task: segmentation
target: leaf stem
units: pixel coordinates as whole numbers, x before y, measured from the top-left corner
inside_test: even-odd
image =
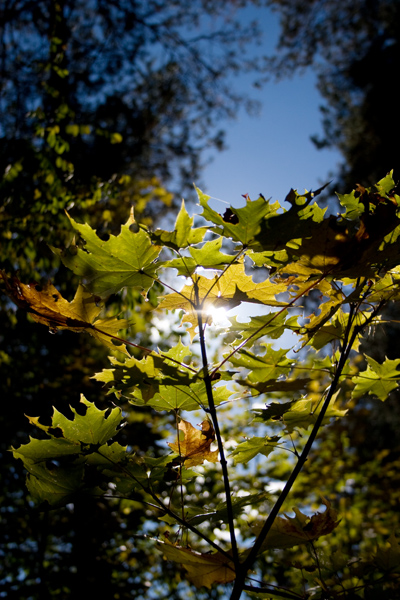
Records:
[[[214,287],[218,284],[219,280],[223,277],[227,270],[237,261],[241,254],[245,252],[245,248],[243,248],[233,257],[233,260],[229,263],[215,280],[205,295],[202,301],[201,306],[205,305],[204,304],[204,303]]]
[[[359,326],[355,326],[352,332],[353,321],[356,315],[361,302],[356,305],[351,304],[349,317],[343,341],[342,350],[335,374],[321,410],[318,415],[310,435],[296,464],[284,487],[263,526],[250,551],[245,560],[237,571],[237,577],[235,581],[230,600],[239,600],[245,585],[245,580],[248,572],[252,567],[265,540],[281,508],[305,463],[322,423],[331,400],[337,389],[340,377],[355,340],[364,327],[373,319],[383,306],[383,302],[379,304],[366,322]]]
[[[283,307],[277,312],[272,315],[270,320],[265,323],[257,329],[246,339],[229,353],[229,355],[213,370],[211,374],[211,379],[231,357],[242,348],[253,338],[259,334],[264,328],[270,325],[273,321],[277,317],[290,307],[294,305],[295,302],[303,296],[310,291],[324,279],[326,275],[325,274],[319,278],[307,288],[290,301],[287,305]]]
[[[230,561],[232,561],[232,556],[212,540],[209,538],[193,525],[181,517],[168,507],[164,503],[155,493],[151,488],[146,486],[127,469],[112,460],[97,450],[97,453],[115,466],[118,467],[134,481],[136,482],[145,493],[149,494],[156,503],[156,505],[153,505],[148,502],[144,501],[145,504],[150,506],[167,514],[175,520],[180,525],[188,529],[206,542]],[[119,497],[113,496],[114,499]]]
[[[134,343],[114,335],[108,333],[97,328],[93,325],[93,329],[104,335],[116,340],[133,347],[140,349],[145,352],[150,354],[154,352],[154,351],[148,348]],[[197,375],[197,370],[189,365],[186,364],[176,359],[166,355],[162,353],[159,354],[160,357],[175,363],[191,371]],[[117,345],[115,349],[118,349]]]
[[[229,476],[225,454],[215,405],[213,396],[212,383],[212,379],[209,372],[203,323],[201,311],[198,311],[198,322],[200,342],[204,379],[209,407],[209,413],[212,420],[217,442],[219,452],[225,491],[227,510],[228,521],[232,550],[232,556],[235,567],[239,564],[238,550],[234,527],[234,519]],[[199,298],[197,285],[195,285],[195,293],[198,302]]]

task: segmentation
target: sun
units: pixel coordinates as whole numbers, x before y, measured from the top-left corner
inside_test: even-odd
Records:
[[[217,308],[211,304],[207,309],[207,314],[212,321],[212,324],[217,327],[228,326],[230,323],[227,316],[227,310],[222,307]]]

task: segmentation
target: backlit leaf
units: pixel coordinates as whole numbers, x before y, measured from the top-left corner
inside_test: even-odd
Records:
[[[179,431],[183,433],[179,435],[177,442],[168,444],[173,451],[179,454],[187,467],[203,464],[204,460],[214,463],[218,461],[218,450],[212,451],[209,449],[215,438],[215,434],[211,422],[207,420],[203,421],[201,425],[202,429],[199,430],[192,426],[191,423],[181,419],[178,425]]]
[[[74,415],[72,420],[69,419],[56,409],[53,410],[52,422],[51,426],[46,426],[41,424],[37,417],[28,417],[30,422],[50,434],[54,429],[58,429],[62,434],[62,438],[56,438],[68,440],[74,443],[85,444],[103,445],[117,433],[122,419],[121,409],[116,407],[110,410],[100,410],[92,403],[88,401],[82,396],[80,402],[86,407],[86,411],[84,415],[79,414],[75,409],[71,408]]]
[[[267,456],[276,449],[278,442],[280,438],[276,436],[272,437],[253,437],[243,442],[239,443],[235,449],[230,455],[234,459],[235,463],[246,463],[259,454]]]
[[[301,195],[292,189],[287,196],[285,200],[291,204],[290,209],[278,213],[276,210],[266,215],[261,224],[260,230],[256,236],[257,245],[254,249],[260,251],[276,251],[284,248],[287,243],[291,240],[299,238],[308,237],[315,231],[317,231],[324,217],[325,209],[320,208],[317,204],[313,203],[316,196],[321,193],[325,186],[314,192],[307,192]]]
[[[205,234],[208,230],[208,227],[193,228],[193,217],[190,218],[186,210],[184,201],[182,200],[181,209],[177,217],[174,229],[174,231],[170,232],[158,229],[155,231],[149,234],[151,238],[156,244],[165,246],[177,250],[184,248],[192,244],[197,244],[203,240]]]
[[[260,230],[260,226],[262,219],[266,215],[274,212],[281,207],[277,201],[272,205],[262,197],[252,202],[248,196],[246,199],[246,206],[242,208],[236,208],[230,207],[230,215],[236,218],[228,219],[210,208],[208,201],[210,198],[202,193],[199,189],[196,189],[203,211],[202,216],[218,226],[216,230],[226,237],[231,238],[235,241],[239,242],[245,246],[251,245]]]
[[[54,252],[58,254],[65,265],[82,278],[90,291],[101,296],[108,296],[116,293],[125,287],[132,287],[147,291],[152,285],[156,276],[157,266],[155,262],[161,250],[159,246],[152,245],[149,235],[142,229],[135,233],[130,230],[130,222],[121,227],[121,233],[117,236],[111,235],[107,241],[102,241],[88,224],[80,224],[69,218],[73,226],[85,242],[83,249],[73,245],[63,251],[52,248]]]
[[[188,579],[198,588],[203,586],[210,588],[217,583],[228,583],[234,580],[236,576],[233,563],[223,555],[219,553],[213,553],[201,554],[190,549],[174,545],[168,542],[163,542],[157,541],[158,547],[166,558],[182,565],[187,572]]]
[[[102,309],[99,299],[85,291],[83,286],[79,286],[74,299],[70,302],[64,299],[55,287],[49,282],[42,287],[35,283],[26,285],[19,281],[17,277],[7,278],[6,273],[0,272],[5,282],[7,294],[19,307],[29,312],[35,321],[49,327],[52,332],[61,329],[65,329],[76,332],[86,332],[111,348],[119,350],[127,354],[126,348],[124,344],[117,345],[117,341],[113,339],[121,329],[129,327],[129,321],[113,317],[97,318]]]
[[[222,245],[223,238],[219,237],[211,241],[205,242],[201,248],[189,247],[190,256],[181,256],[180,258],[174,259],[165,263],[165,266],[178,269],[178,273],[181,275],[188,276],[192,275],[198,267],[205,269],[223,270],[225,266],[234,262],[235,257],[221,252],[220,250]]]
[[[126,459],[126,449],[115,442],[109,446],[107,442],[118,432],[122,419],[121,411],[118,407],[111,410],[102,411],[82,397],[81,402],[86,408],[86,412],[83,416],[73,409],[73,420],[69,419],[54,408],[51,426],[43,425],[37,417],[28,417],[30,422],[46,432],[48,437],[43,440],[31,438],[29,443],[13,449],[14,457],[22,460],[28,473],[27,480],[28,489],[37,503],[46,502],[54,507],[63,505],[70,501],[74,495],[88,486],[85,480],[85,464],[111,471],[114,465]]]
[[[323,401],[321,400],[314,400],[305,398],[292,403],[288,411],[283,415],[282,419],[289,433],[298,428],[304,429],[308,429],[309,426],[314,425],[317,418],[322,407]],[[325,414],[322,424],[325,424],[329,422],[330,418],[341,417],[347,413],[347,410],[343,410],[337,406],[335,406],[335,401],[333,399]]]
[[[323,513],[315,513],[311,518],[302,513],[298,508],[292,508],[295,513],[295,517],[276,517],[276,518],[263,544],[262,549],[265,550],[269,548],[289,548],[301,544],[305,544],[331,532],[340,524],[336,510],[333,509],[328,501],[323,499],[326,509]],[[256,534],[263,524],[252,526]]]
[[[400,359],[390,360],[386,358],[384,362],[380,364],[369,356],[365,356],[368,366],[366,370],[362,372],[352,380],[356,385],[352,393],[352,397],[357,399],[367,394],[375,395],[382,401],[386,400],[390,392],[398,387],[400,378],[400,372],[398,368],[400,363]]]

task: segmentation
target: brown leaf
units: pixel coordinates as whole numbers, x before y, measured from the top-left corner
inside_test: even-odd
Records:
[[[215,435],[213,427],[210,421],[204,420],[201,424],[202,430],[199,430],[192,426],[191,423],[181,419],[178,425],[179,430],[183,433],[183,436],[179,435],[177,442],[168,444],[173,451],[179,454],[187,467],[203,464],[204,459],[214,463],[218,461],[218,450],[212,451],[210,449],[211,444],[215,439]]]
[[[112,336],[116,336],[119,330],[130,326],[127,320],[119,320],[115,317],[101,319],[97,318],[103,307],[97,304],[97,297],[90,294],[80,285],[73,300],[69,303],[49,281],[43,287],[36,283],[24,284],[15,276],[8,278],[4,271],[0,271],[1,276],[5,283],[6,293],[14,303],[22,309],[30,313],[35,321],[48,327],[54,332],[60,329],[66,329],[76,332],[87,332],[110,347],[117,348],[122,352],[127,353],[124,345],[116,346],[112,341]]]
[[[293,509],[295,513],[296,517],[277,517],[261,548],[286,548],[307,543],[332,532],[338,525],[340,521],[337,518],[337,511],[331,508],[330,504],[327,500],[321,499],[327,509],[322,513],[316,513],[310,518],[296,508]],[[262,523],[257,523],[254,528],[257,534],[261,529]]]
[[[36,283],[24,284],[16,277],[8,278],[2,270],[1,274],[6,286],[6,293],[17,306],[30,313],[35,321],[45,325],[54,330],[68,328],[66,329],[80,330],[93,327],[92,324],[83,320],[81,315],[74,311],[69,302],[63,298],[57,289],[49,282],[42,286]],[[98,308],[97,313],[101,311]]]
[[[158,542],[160,548],[167,559],[181,564],[187,572],[188,579],[198,588],[203,586],[210,588],[217,583],[228,583],[234,580],[236,576],[233,563],[223,555],[218,553],[208,554],[204,554],[196,552],[188,548],[183,548],[172,544],[168,542]]]

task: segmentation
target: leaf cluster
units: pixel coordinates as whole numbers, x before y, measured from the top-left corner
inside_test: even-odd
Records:
[[[247,200],[245,208],[231,208],[222,215],[210,207],[208,198],[198,189],[199,199],[207,225],[195,226],[183,202],[173,231],[134,226],[132,220],[104,242],[89,225],[70,220],[78,241],[55,253],[82,281],[73,302],[66,301],[50,283],[43,290],[2,273],[7,295],[38,322],[49,327],[89,333],[112,349],[111,367],[93,376],[120,402],[129,402],[136,411],[148,409],[172,414],[176,431],[167,431],[162,456],[138,454],[114,440],[122,422],[121,410],[114,407],[105,412],[83,399],[85,415],[75,411],[71,419],[54,410],[50,427],[30,416],[30,421],[48,435],[13,450],[28,471],[28,488],[35,501],[56,506],[89,494],[139,500],[170,528],[163,541],[156,544],[165,557],[181,565],[189,581],[199,588],[234,582],[230,599],[237,600],[244,590],[253,589],[247,577],[266,551],[278,552],[301,545],[317,556],[313,546],[340,526],[340,514],[326,499],[324,512],[311,515],[294,508],[294,517],[278,515],[301,472],[321,427],[346,416],[346,403],[369,393],[384,401],[399,379],[398,360],[376,361],[368,357],[365,371],[355,359],[364,330],[379,323],[383,306],[398,300],[400,204],[391,173],[373,187],[340,197],[342,212],[327,216],[316,200],[322,190],[300,194],[292,189],[287,197],[288,209],[264,199]],[[163,351],[118,338],[118,330],[128,328],[128,321],[99,317],[99,301],[133,288],[147,298],[156,283],[165,289],[153,312],[165,315],[177,311],[188,346],[181,341]],[[324,584],[332,574],[322,579],[313,569],[304,593],[303,585],[284,590],[271,570],[262,571],[258,588],[260,594],[304,598],[317,586],[319,597],[337,597],[336,583]],[[251,306],[262,312],[248,320],[232,316],[224,328],[217,329],[216,309],[231,310]],[[283,489],[274,495],[271,465],[283,454],[288,474]],[[399,569],[396,553],[390,568],[383,569],[385,552],[365,567],[368,577],[383,570],[391,575]],[[276,340],[294,334],[299,351],[276,347]],[[319,303],[311,314],[303,315],[304,301],[317,296]],[[217,330],[224,345],[222,354],[211,349]],[[269,272],[263,282],[253,276],[260,266]],[[213,481],[214,493],[211,498],[200,482]],[[256,479],[250,474],[257,465],[263,465]],[[217,532],[225,526],[227,538]],[[185,536],[186,543],[171,540]]]

